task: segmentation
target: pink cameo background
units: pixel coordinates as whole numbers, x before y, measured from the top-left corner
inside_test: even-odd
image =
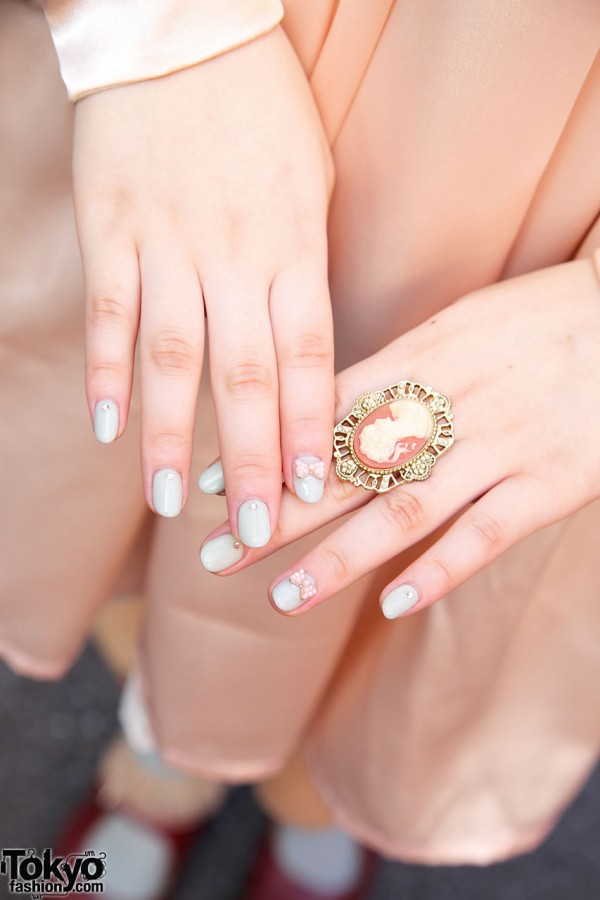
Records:
[[[434,423],[431,415],[423,405],[413,400],[395,400],[375,410],[367,416],[358,428],[354,438],[354,453],[363,464],[373,469],[386,469],[403,464],[413,458],[426,444],[432,433]]]

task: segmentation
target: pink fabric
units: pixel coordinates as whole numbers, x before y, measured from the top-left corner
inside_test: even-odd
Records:
[[[375,600],[378,591],[420,547],[307,616],[288,619],[274,613],[264,596],[267,582],[301,555],[299,545],[230,580],[207,575],[196,558],[201,538],[224,515],[221,501],[194,493],[182,517],[154,521],[143,578],[147,607],[139,662],[154,732],[167,759],[186,768],[237,781],[272,773],[300,741],[318,787],[339,823],[390,857],[428,862],[487,862],[532,848],[543,838],[596,762],[600,745],[597,688],[600,671],[600,568],[597,551],[599,502],[525,540],[436,606],[407,620],[384,621]],[[596,3],[458,4],[445,0],[404,0],[395,4],[352,0],[287,0],[284,26],[313,84],[332,146],[337,175],[328,229],[339,366],[361,359],[471,289],[593,252],[600,244],[600,187],[597,149],[600,144],[600,8]],[[0,624],[3,654],[19,670],[45,678],[59,675],[77,655],[98,606],[111,594],[147,517],[138,479],[139,400],[136,392],[129,433],[113,447],[100,447],[92,439],[83,392],[82,283],[69,194],[69,146],[71,114],[42,15],[7,0],[0,7],[0,117],[12,140],[0,144],[0,196],[3,205],[0,274],[3,386],[0,398],[2,470],[11,473],[3,488]],[[209,395],[203,386],[193,471],[197,473],[217,454]]]

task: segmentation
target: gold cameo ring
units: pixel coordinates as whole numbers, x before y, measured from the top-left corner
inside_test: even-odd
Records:
[[[382,390],[360,394],[352,410],[334,429],[334,456],[336,460],[336,474],[343,480],[372,491],[383,493],[402,483],[425,480],[430,475],[437,458],[447,451],[454,441],[451,402],[449,397],[428,386],[409,381],[403,381]]]

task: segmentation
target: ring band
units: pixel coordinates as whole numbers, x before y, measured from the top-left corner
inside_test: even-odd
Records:
[[[340,479],[372,491],[383,493],[402,483],[427,480],[438,457],[447,451],[454,441],[452,408],[450,398],[428,386],[409,381],[403,381],[382,390],[360,394],[352,410],[334,429],[334,456],[336,460],[336,473]]]

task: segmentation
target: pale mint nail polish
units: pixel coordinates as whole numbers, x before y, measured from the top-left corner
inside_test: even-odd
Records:
[[[198,484],[200,490],[207,494],[217,494],[225,491],[224,476],[221,461],[217,460],[203,471],[199,477]]]
[[[182,482],[180,474],[172,469],[163,469],[155,473],[153,480],[153,505],[156,512],[160,515],[166,517],[175,517],[180,513],[182,506]]]
[[[291,611],[299,607],[302,603],[316,595],[316,584],[314,578],[303,569],[298,569],[287,578],[281,581],[275,585],[271,592],[272,599],[277,607],[281,610],[287,612]]]
[[[118,405],[113,401],[108,399],[104,399],[97,402],[94,409],[94,430],[97,440],[102,443],[110,443],[114,441],[117,435],[119,427],[119,410]]]
[[[417,590],[413,585],[407,584],[403,584],[388,593],[383,600],[382,605],[382,611],[385,617],[389,619],[393,619],[405,613],[417,604],[420,598]]]
[[[303,455],[295,459],[293,463],[293,483],[295,492],[298,498],[308,503],[316,503],[323,497],[326,466],[319,457],[311,455]]]
[[[201,548],[200,557],[201,562],[204,567],[208,571],[213,573],[223,571],[238,562],[242,559],[244,550],[241,541],[237,540],[232,534],[226,533],[215,538],[208,542]]]
[[[270,514],[267,504],[257,499],[251,499],[246,501],[240,506],[238,514],[238,532],[240,539],[245,546],[252,548],[259,548],[265,546],[271,538]]]

